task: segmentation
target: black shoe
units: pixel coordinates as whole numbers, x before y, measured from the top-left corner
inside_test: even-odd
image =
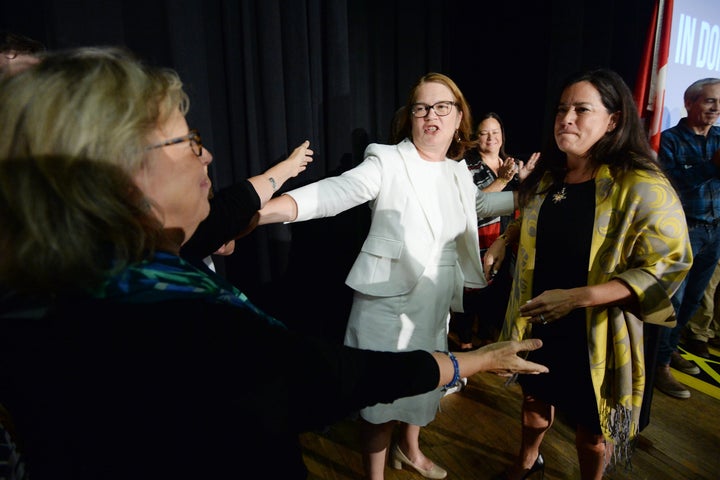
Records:
[[[699,340],[691,339],[687,339],[683,344],[683,349],[689,353],[702,358],[709,359],[710,355],[708,349],[707,343],[703,341]]]
[[[544,478],[544,472],[545,464],[544,459],[540,453],[537,458],[533,465],[528,472],[526,472],[522,479],[527,479],[532,476],[535,472],[539,471],[541,472],[540,479],[543,480]],[[504,472],[493,477],[493,480],[507,480],[508,478],[507,474],[508,473]]]
[[[543,480],[544,478],[544,472],[545,464],[543,456],[539,453],[535,462],[531,468],[522,478],[527,479],[536,472],[539,471],[541,472],[540,479]]]

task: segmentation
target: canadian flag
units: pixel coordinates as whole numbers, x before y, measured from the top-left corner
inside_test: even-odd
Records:
[[[635,87],[634,97],[640,116],[645,122],[651,146],[657,152],[659,148],[664,102],[673,9],[673,0],[658,0],[655,5],[649,28],[642,58]]]

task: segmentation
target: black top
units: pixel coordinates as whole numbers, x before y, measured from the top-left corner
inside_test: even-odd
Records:
[[[207,218],[201,222],[193,235],[181,248],[179,255],[196,266],[202,265],[202,259],[210,255],[227,242],[234,239],[248,227],[254,215],[260,208],[260,198],[251,183],[245,180],[215,192],[210,201],[210,212]]]
[[[304,479],[306,475],[297,434],[322,428],[366,406],[432,390],[440,379],[434,358],[427,352],[388,353],[360,350],[304,337],[283,328],[270,326],[249,310],[201,301],[174,300],[143,305],[115,304],[107,300],[65,300],[41,318],[22,318],[6,314],[0,321],[0,403],[12,414],[19,449],[23,452],[32,480],[181,479],[269,478]]]
[[[589,259],[595,210],[595,181],[591,180],[577,184],[566,184],[562,187],[549,192],[541,207],[538,219],[535,264],[533,279],[533,297],[552,289],[568,289],[587,285],[589,265]],[[560,414],[566,414],[573,423],[581,423],[598,432],[600,427],[589,371],[589,356],[587,344],[585,308],[573,310],[566,316],[544,325],[538,324],[533,325],[533,337],[543,339],[543,348],[529,354],[528,359],[548,366],[550,373],[540,376],[521,376],[520,380],[525,394],[530,394],[557,407]]]

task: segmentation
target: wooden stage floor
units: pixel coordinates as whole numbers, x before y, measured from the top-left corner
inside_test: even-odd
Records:
[[[640,436],[633,460],[632,471],[617,470],[606,475],[606,480],[717,480],[720,476],[720,357],[707,360],[685,355],[702,367],[701,375],[689,378],[676,371],[677,378],[691,386],[692,397],[686,400],[673,399],[655,389],[650,423]],[[516,455],[520,432],[520,386],[505,387],[504,379],[491,374],[482,373],[471,377],[465,390],[443,397],[440,412],[432,423],[421,431],[421,444],[426,455],[448,470],[448,479],[469,480],[489,479],[503,471]],[[319,433],[308,433],[301,436],[306,464],[310,471],[309,480],[340,480],[361,479],[363,471],[357,438],[357,425],[353,419],[346,419]],[[546,462],[545,480],[580,479],[574,445],[574,432],[557,421],[545,438],[542,449]],[[385,480],[423,479],[411,470],[396,470],[387,467]]]

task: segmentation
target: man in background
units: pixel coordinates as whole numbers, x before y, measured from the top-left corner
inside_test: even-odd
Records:
[[[690,391],[672,376],[670,367],[687,374],[694,375],[700,372],[698,367],[681,356],[677,348],[688,322],[697,309],[720,258],[720,127],[714,125],[720,116],[720,78],[704,78],[691,84],[684,93],[684,102],[687,114],[677,125],[662,132],[658,158],[664,170],[675,186],[683,206],[693,253],[693,264],[686,278],[672,298],[678,324],[672,329],[662,329],[657,360],[657,368],[654,386],[664,393],[676,398],[685,399],[690,397]],[[708,356],[706,343],[688,337],[683,344],[684,349],[691,354],[703,357]]]

